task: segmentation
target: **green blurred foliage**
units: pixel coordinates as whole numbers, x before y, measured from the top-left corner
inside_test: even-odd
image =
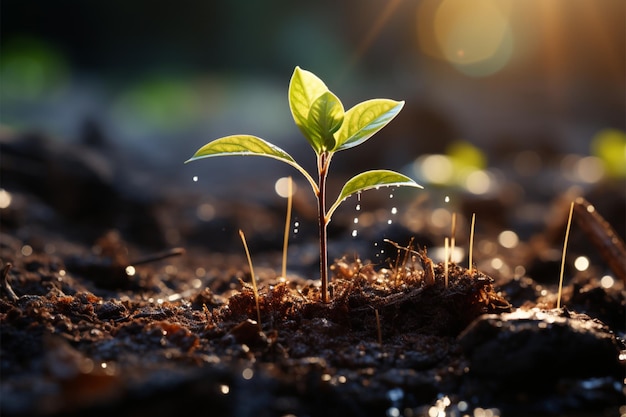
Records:
[[[626,132],[616,129],[603,129],[594,136],[591,143],[591,151],[592,155],[598,157],[603,161],[606,171],[609,176],[626,178]]]
[[[70,75],[68,63],[62,54],[51,45],[41,40],[29,37],[17,37],[4,44],[0,50],[0,79],[1,83],[0,96],[1,100],[32,101],[37,100],[59,91],[67,85]]]

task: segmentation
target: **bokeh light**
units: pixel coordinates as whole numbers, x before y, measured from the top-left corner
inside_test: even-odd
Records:
[[[517,234],[513,231],[509,230],[505,230],[498,235],[498,243],[502,246],[506,248],[511,249],[517,246],[519,242],[519,238]]]
[[[10,193],[4,189],[0,188],[0,209],[4,209],[9,207],[10,206],[12,201],[12,197]]]
[[[614,283],[615,285],[615,280],[612,276],[608,275],[606,275],[601,278],[600,283],[601,286],[606,289],[613,287]]]
[[[283,177],[278,179],[275,183],[275,191],[280,197],[285,198],[289,197],[289,184],[291,180],[291,193],[292,197],[296,192],[297,188],[296,184],[288,177]]]
[[[452,162],[448,156],[439,154],[434,154],[432,155],[426,155],[417,159],[415,163],[415,170],[419,173],[421,178],[424,178],[427,182],[435,184],[449,184],[453,178],[454,172]]]
[[[487,171],[482,170],[478,170],[472,172],[466,177],[465,186],[467,190],[471,193],[476,195],[480,195],[488,193],[492,187],[492,181],[490,176]]]
[[[574,267],[579,271],[585,271],[589,268],[590,264],[590,262],[588,258],[584,256],[580,256],[575,259],[574,263]]]

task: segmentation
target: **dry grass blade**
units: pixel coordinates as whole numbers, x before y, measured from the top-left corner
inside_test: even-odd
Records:
[[[574,206],[574,202],[572,202],[570,206],[569,214],[568,219],[564,241],[561,264],[560,273],[558,292],[557,299],[557,309],[561,308],[560,307],[562,292],[562,288],[564,271],[567,245],[569,237],[570,230],[573,212]]]
[[[257,314],[257,320],[259,331],[262,331],[261,320],[260,308],[259,303],[259,298],[257,285],[253,267],[250,255],[245,236],[242,230],[238,230],[244,247],[248,262],[251,275],[251,278],[254,295],[255,302]]]

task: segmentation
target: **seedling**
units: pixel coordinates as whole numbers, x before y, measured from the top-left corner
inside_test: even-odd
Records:
[[[336,152],[352,148],[363,143],[390,122],[402,108],[405,102],[386,99],[375,99],[364,101],[345,111],[342,103],[327,87],[324,82],[311,72],[296,67],[290,81],[288,94],[289,104],[294,121],[315,152],[317,158],[318,176],[317,181],[284,150],[256,136],[242,134],[223,137],[210,142],[199,149],[187,162],[209,157],[222,156],[262,156],[276,159],[290,165],[298,170],[310,184],[317,200],[318,212],[320,255],[320,269],[322,298],[323,302],[329,302],[328,282],[327,227],[334,212],[342,202],[355,193],[382,186],[406,186],[424,188],[408,177],[394,171],[386,170],[374,170],[361,173],[348,180],[343,187],[334,203],[327,210],[326,199],[326,182],[331,160]]]

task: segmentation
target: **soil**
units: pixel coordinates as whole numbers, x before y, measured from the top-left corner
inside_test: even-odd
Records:
[[[388,259],[373,261],[351,254],[340,218],[330,233],[338,255],[332,267],[331,303],[322,303],[314,256],[308,256],[304,237],[294,249],[288,277],[279,276],[284,209],[251,202],[224,201],[227,215],[202,223],[188,213],[202,197],[179,194],[176,199],[145,198],[95,176],[93,165],[76,156],[74,163],[20,151],[25,143],[40,143],[41,138],[4,140],[2,154],[3,188],[11,192],[11,205],[2,210],[0,245],[2,288],[0,300],[0,409],[3,416],[116,415],[120,416],[204,414],[219,416],[480,416],[539,415],[614,416],[624,414],[625,331],[626,327],[623,246],[621,231],[624,197],[620,184],[604,183],[584,194],[602,214],[616,212],[603,227],[573,228],[569,250],[585,253],[597,267],[582,271],[568,267],[559,309],[557,305],[560,253],[569,195],[544,204],[543,210],[557,213],[553,222],[511,251],[494,251],[495,244],[476,245],[477,266],[470,270],[458,263],[433,262],[431,241],[441,238],[427,229],[413,230],[409,221],[400,222],[386,246]],[[236,226],[256,220],[274,225],[275,233],[252,232],[248,237],[259,287],[256,300],[246,259],[237,240]],[[467,212],[480,212],[494,228],[486,227],[481,242],[495,242],[502,218],[497,198],[489,204],[468,197],[462,202]],[[512,268],[487,270],[494,258]],[[594,218],[580,214],[582,224],[596,224]],[[428,208],[419,207],[419,215],[428,218]],[[614,276],[610,286],[602,276]],[[230,234],[232,241],[216,238]],[[174,230],[177,245],[170,244]]]

